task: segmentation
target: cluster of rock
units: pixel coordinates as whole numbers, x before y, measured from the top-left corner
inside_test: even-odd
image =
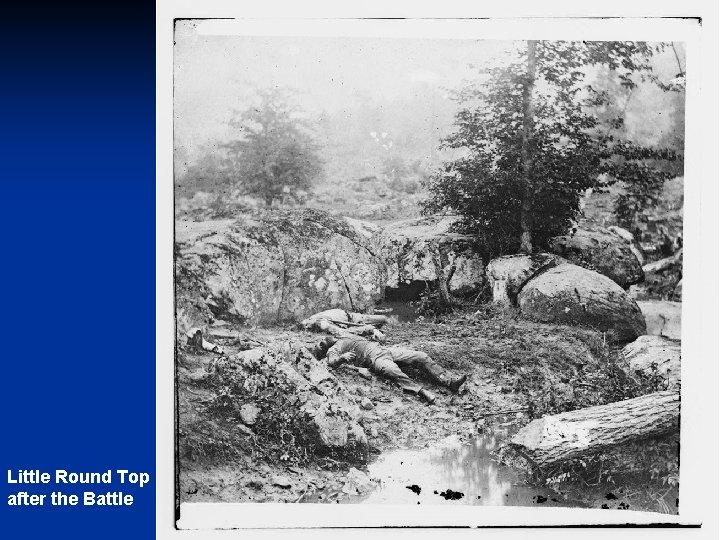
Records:
[[[370,239],[378,231],[371,225],[310,210],[269,214],[248,214],[236,219],[201,222],[180,221],[176,227],[176,294],[178,314],[191,313],[197,325],[207,324],[212,312],[222,312],[224,317],[252,324],[263,324],[300,319],[331,306],[339,306],[356,311],[370,310],[382,298],[387,276],[386,267],[372,250]]]
[[[381,230],[374,238],[375,253],[387,266],[387,287],[394,288],[416,281],[434,282],[449,277],[448,285],[451,293],[458,296],[466,296],[479,293],[483,284],[484,266],[482,258],[474,246],[476,240],[474,236],[452,232],[453,218],[446,218],[438,220],[434,216],[391,223]]]
[[[675,426],[680,372],[680,304],[676,302],[636,302],[627,289],[644,279],[642,257],[630,233],[618,228],[579,230],[550,240],[547,253],[504,256],[485,263],[473,237],[453,232],[453,220],[425,218],[396,222],[384,227],[312,210],[249,214],[236,219],[199,222],[179,221],[175,229],[176,309],[178,332],[200,337],[196,346],[206,349],[201,338],[207,325],[217,318],[249,324],[268,324],[297,320],[330,307],[370,313],[388,290],[413,283],[445,280],[451,293],[458,296],[476,295],[486,287],[492,290],[493,301],[516,309],[527,319],[541,322],[594,327],[627,344],[623,351],[630,377],[661,377],[664,391],[633,402],[557,418],[558,425],[572,424],[578,418],[593,427],[597,415],[613,413],[633,419],[649,411],[659,419],[640,430],[626,430],[619,439],[607,430],[595,429],[591,448],[658,433],[655,427]],[[256,434],[278,422],[277,411],[309,448],[353,459],[367,458],[367,437],[361,425],[361,408],[371,410],[374,404],[351,394],[337,378],[299,344],[285,343],[281,348],[259,347],[213,361],[213,376],[230,390],[242,432]],[[562,441],[534,436],[546,432],[544,425],[528,430],[521,446],[537,459],[563,459],[575,452]],[[549,458],[540,452],[545,446],[553,452]]]
[[[283,419],[287,424],[286,429],[307,442],[307,447],[315,449],[319,453],[330,453],[352,459],[365,459],[367,455],[367,437],[359,422],[361,413],[354,399],[342,383],[320,362],[299,344],[285,343],[283,349],[262,347],[242,352],[229,357],[222,357],[214,361],[212,367],[212,376],[232,393],[232,401],[237,404],[242,430],[249,433],[254,430],[266,429],[270,421],[279,422],[278,411],[282,412]]]
[[[644,278],[641,256],[630,232],[618,228],[578,230],[549,240],[549,253],[500,257],[485,264],[473,236],[454,233],[453,219],[422,218],[392,223],[384,227],[309,209],[297,211],[246,214],[236,219],[201,222],[179,221],[176,227],[176,309],[180,327],[185,320],[194,326],[203,326],[217,316],[249,324],[267,324],[297,320],[332,306],[368,313],[383,299],[387,288],[397,288],[409,283],[447,281],[451,293],[457,296],[475,295],[489,285],[494,301],[517,306],[524,316],[538,321],[592,326],[615,334],[618,339],[626,342],[646,333],[645,317],[626,289]]]
[[[551,239],[548,244],[550,252],[557,254],[574,264],[597,272],[608,277],[624,289],[643,280],[644,272],[642,267],[643,255],[635,243],[633,236],[629,231],[616,226],[612,226],[605,229],[595,227],[589,228],[577,229],[566,235],[557,236]]]
[[[506,305],[516,305],[524,316],[530,319],[548,323],[575,324],[595,327],[602,331],[612,332],[619,341],[630,341],[646,333],[645,319],[637,303],[613,280],[597,272],[572,264],[559,256],[548,254],[502,256],[488,264],[487,276],[492,288],[494,301]]]
[[[672,255],[642,266],[646,277],[646,280],[642,287],[638,289],[638,297],[641,298],[649,293],[656,298],[661,298],[673,301],[682,301],[683,249],[681,248]]]
[[[526,283],[543,272],[564,262],[562,258],[551,254],[542,253],[530,255],[513,255],[501,257],[492,260],[488,265],[486,275],[491,289],[494,302],[507,305],[516,304],[518,295]]]

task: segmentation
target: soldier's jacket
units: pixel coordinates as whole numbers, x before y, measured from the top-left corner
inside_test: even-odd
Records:
[[[373,366],[373,362],[387,354],[384,348],[376,342],[361,338],[345,337],[336,342],[327,352],[328,365],[335,365],[338,361],[339,356],[348,352],[355,352],[355,359],[351,362],[355,365],[368,368]]]

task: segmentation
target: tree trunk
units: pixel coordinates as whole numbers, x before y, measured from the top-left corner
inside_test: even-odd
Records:
[[[450,281],[456,269],[455,261],[450,265],[448,254],[444,252],[439,244],[436,246],[437,254],[432,254],[432,258],[438,282],[438,290],[441,300],[445,306],[450,307],[455,306],[455,300],[450,291]]]
[[[680,394],[676,391],[663,391],[628,400],[549,416],[533,421],[518,432],[512,439],[510,444],[521,455],[540,467],[579,457],[635,440],[639,440],[668,433],[679,430]]]
[[[445,306],[452,307],[455,303],[449,289],[449,280],[441,270],[441,274],[438,275],[438,285],[440,297]]]
[[[522,164],[523,168],[522,195],[520,220],[521,230],[521,251],[528,254],[532,253],[532,233],[533,227],[531,211],[534,194],[534,188],[532,176],[533,172],[533,148],[534,116],[534,104],[532,96],[535,83],[536,65],[536,47],[537,41],[531,40],[527,41],[528,48],[528,58],[526,78],[523,88],[522,104],[523,112],[522,144],[521,151]]]

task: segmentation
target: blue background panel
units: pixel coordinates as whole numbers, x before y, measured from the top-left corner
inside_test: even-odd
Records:
[[[0,395],[3,416],[0,455],[3,496],[0,513],[4,538],[44,538],[50,535],[77,538],[151,538],[155,531],[155,3],[139,4],[44,6],[42,2],[5,11],[0,41],[2,63],[0,153],[0,222],[3,234],[0,279],[3,303],[0,313],[4,334],[2,349],[4,390]],[[19,491],[50,493],[56,486],[15,486],[7,484],[7,469],[90,471],[126,469],[151,473],[154,482],[142,489],[115,484],[88,488],[95,491],[123,491],[133,494],[136,502],[131,507],[51,507],[7,507],[7,495]],[[64,492],[81,494],[86,486],[69,486]]]

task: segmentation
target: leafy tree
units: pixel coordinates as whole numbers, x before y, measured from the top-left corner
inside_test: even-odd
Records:
[[[229,124],[242,132],[240,138],[223,145],[231,165],[232,176],[238,179],[238,184],[246,193],[260,196],[269,207],[274,200],[284,196],[295,197],[299,191],[309,189],[322,172],[322,164],[311,124],[293,102],[290,92],[275,89],[260,92],[258,104],[235,115]]]
[[[522,251],[528,253],[554,235],[566,232],[578,212],[581,195],[590,187],[602,187],[618,180],[631,184],[651,184],[661,182],[669,175],[648,165],[648,159],[675,160],[674,152],[635,144],[622,137],[623,115],[611,115],[603,121],[600,112],[613,102],[608,92],[594,88],[587,80],[591,69],[605,65],[625,89],[636,86],[633,76],[652,78],[650,59],[661,47],[639,42],[582,42],[528,41],[515,47],[507,64],[479,70],[486,79],[480,84],[470,84],[455,94],[462,107],[456,115],[456,131],[442,141],[442,148],[464,151],[462,156],[447,164],[428,183],[430,197],[423,206],[427,213],[449,210],[457,212],[462,218],[460,227],[478,233],[489,254]]]
[[[203,191],[215,193],[227,191],[232,185],[229,160],[223,157],[216,152],[208,151],[195,163],[188,166],[187,171],[180,181],[178,186],[182,192],[189,194],[199,191]]]
[[[675,153],[677,160],[651,160],[647,162],[652,168],[668,173],[665,175],[659,175],[651,181],[623,183],[623,189],[614,201],[614,213],[620,225],[631,230],[635,229],[639,221],[647,210],[658,206],[663,199],[664,177],[683,176],[684,164],[684,111],[685,89],[685,70],[674,44],[670,43],[677,64],[675,76],[668,82],[661,81],[654,75],[650,77],[669,98],[665,110],[659,111],[669,119],[669,128],[662,131],[657,144],[670,149]],[[623,115],[631,99],[637,103],[640,99],[644,109],[653,110],[656,104],[641,100],[647,99],[647,91],[638,94],[633,87],[625,91]],[[649,122],[645,131],[655,134],[658,127]]]

